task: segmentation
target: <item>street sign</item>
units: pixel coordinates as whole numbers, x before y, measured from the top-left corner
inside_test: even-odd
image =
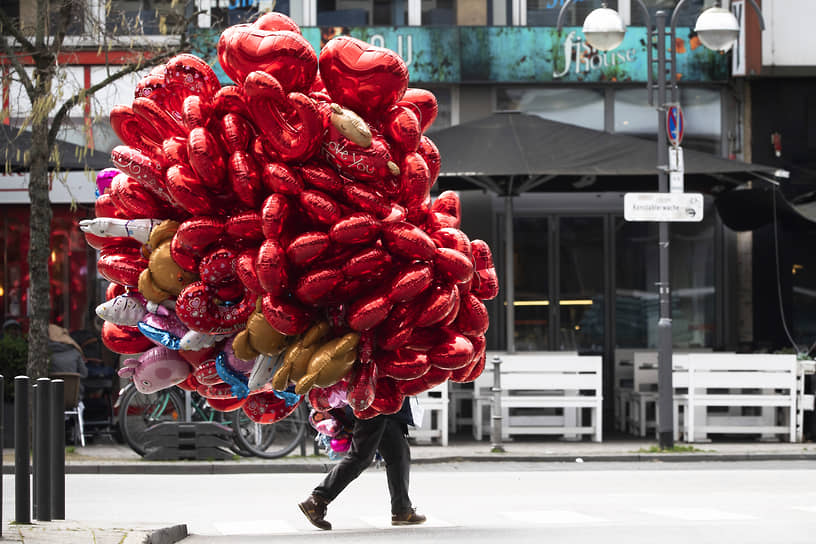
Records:
[[[677,222],[698,222],[703,220],[703,196],[699,193],[625,193],[624,198],[624,215],[626,221]]]
[[[682,140],[684,132],[684,120],[682,110],[679,105],[673,105],[668,108],[666,119],[666,126],[669,142],[674,146],[679,146]]]
[[[670,193],[684,193],[684,175],[682,171],[670,171],[669,173],[669,177]]]

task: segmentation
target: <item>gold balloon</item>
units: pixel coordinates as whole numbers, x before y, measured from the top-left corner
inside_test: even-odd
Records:
[[[319,346],[319,342],[329,331],[329,326],[327,322],[321,322],[314,325],[286,349],[281,366],[272,378],[272,388],[281,391],[288,387],[289,382],[297,382],[305,373],[311,356]]]
[[[198,276],[179,267],[172,258],[170,250],[170,243],[179,226],[178,221],[166,220],[155,227],[151,232],[148,242],[142,249],[143,254],[148,253],[148,268],[140,274],[138,285],[139,291],[150,301],[158,304],[167,299],[177,296],[185,286],[197,280]]]
[[[252,360],[261,354],[253,348],[249,341],[249,334],[246,329],[236,335],[232,345],[233,351],[238,358],[244,360]]]
[[[249,343],[254,350],[262,354],[271,356],[279,354],[286,346],[286,341],[288,337],[275,329],[271,326],[261,313],[256,312],[251,315],[247,324],[247,330],[249,337]]]
[[[356,357],[356,349],[360,337],[359,333],[353,332],[325,343],[317,349],[308,362],[307,373],[296,383],[295,390],[296,394],[304,394],[316,385],[326,387],[335,383],[346,374],[351,367]]]
[[[334,102],[331,105],[332,112],[331,117],[331,123],[342,135],[353,143],[364,148],[368,148],[372,142],[372,134],[366,122],[358,115],[352,111],[344,108]]]
[[[161,289],[154,283],[149,269],[144,269],[140,274],[138,282],[138,290],[146,299],[157,304],[171,297],[171,294]]]

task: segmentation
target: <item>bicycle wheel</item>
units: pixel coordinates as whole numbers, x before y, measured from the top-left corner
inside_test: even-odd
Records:
[[[124,394],[119,409],[119,426],[122,436],[127,444],[137,453],[143,456],[145,452],[145,439],[144,435],[147,429],[163,421],[179,421],[183,416],[183,401],[180,396],[171,389],[167,389],[151,394],[145,394],[138,391],[135,387],[130,386]]]
[[[293,451],[300,443],[306,433],[308,422],[308,406],[304,401],[289,416],[273,424],[259,424],[252,421],[241,409],[231,413],[234,432],[234,439],[239,447],[257,457],[271,459],[283,457]]]

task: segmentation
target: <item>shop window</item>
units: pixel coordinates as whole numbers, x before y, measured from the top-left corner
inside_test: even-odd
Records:
[[[456,25],[455,0],[422,0],[421,4],[422,14],[421,19],[422,25]]]
[[[702,11],[716,4],[710,0],[687,0],[678,15],[677,27],[694,27],[696,21]],[[653,25],[655,21],[655,13],[659,10],[664,10],[667,14],[667,28],[670,22],[673,8],[677,4],[677,0],[652,0],[646,2]],[[638,5],[636,1],[631,1],[631,26],[645,26],[645,19],[642,8]]]
[[[53,213],[49,263],[51,316],[49,321],[73,330],[87,327],[91,314],[88,287],[89,259],[95,259],[95,254],[89,251],[83,235],[78,226],[79,220],[92,217],[92,209],[77,208],[73,210],[68,206],[52,206]],[[2,245],[4,249],[0,271],[0,303],[6,319],[14,318],[25,324],[29,314],[28,304],[30,280],[28,267],[29,235],[29,215],[27,206],[5,206],[3,214]]]
[[[519,111],[536,115],[549,120],[580,126],[596,130],[604,130],[604,98],[603,91],[599,89],[573,88],[541,88],[503,87],[496,90],[496,111]]]
[[[786,240],[787,244],[782,246],[784,252],[790,254],[789,258],[780,259],[782,268],[780,272],[784,286],[785,276],[789,274],[792,292],[788,323],[790,324],[792,337],[797,343],[802,351],[807,350],[811,356],[816,355],[816,253],[812,250],[813,232],[788,228],[783,227],[779,236]],[[790,263],[790,268],[783,267],[785,263]]]
[[[714,248],[715,211],[709,198],[704,213],[705,219],[699,223],[672,223],[670,230],[670,282],[672,289],[673,344],[677,349],[713,348],[716,329],[715,315]],[[615,316],[617,348],[655,349],[657,345],[657,324],[659,309],[656,285],[659,280],[658,224],[649,222],[629,222],[616,218],[616,285]]]
[[[683,111],[685,122],[685,133],[682,146],[719,155],[721,146],[721,99],[719,90],[698,87],[680,86],[679,91],[679,101]],[[657,112],[654,106],[649,105],[647,92],[645,88],[615,90],[614,106],[615,132],[633,135],[652,139],[656,138],[657,122]]]
[[[403,26],[407,24],[407,10],[408,0],[317,0],[317,26],[337,26],[346,27],[371,25],[376,26]]]
[[[210,13],[211,17],[211,27],[217,29],[224,29],[233,25],[251,22],[259,16],[259,0],[213,0],[211,3]],[[278,0],[274,2],[274,11],[286,15],[290,15],[290,0]]]
[[[178,0],[110,0],[110,8],[105,20],[107,31],[121,35],[169,35],[178,34],[185,23],[185,13],[186,3]]]
[[[562,7],[566,0],[527,0],[526,5],[527,26],[546,26],[553,27],[557,26],[558,15]],[[574,0],[572,4],[567,10],[565,15],[563,24],[567,27],[575,26],[579,27],[583,26],[583,22],[587,15],[599,6],[594,0]]]

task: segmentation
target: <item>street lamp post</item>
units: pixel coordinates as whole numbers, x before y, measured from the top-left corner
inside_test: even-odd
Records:
[[[676,26],[679,12],[686,0],[680,0],[674,7],[670,23],[669,43],[670,59],[667,59],[666,32],[666,11],[656,11],[654,26],[644,0],[637,0],[644,13],[647,32],[647,78],[649,104],[655,106],[657,111],[657,167],[659,192],[669,192],[669,154],[666,131],[667,107],[678,104],[678,91],[676,75]],[[659,221],[659,279],[658,283],[659,317],[657,325],[658,361],[658,437],[661,450],[673,448],[672,328],[669,254],[669,222]],[[739,27],[735,18],[730,11],[714,6],[704,11],[697,20],[695,27],[701,42],[710,49],[727,51],[738,37]],[[609,50],[618,47],[625,37],[625,26],[618,13],[608,8],[603,1],[602,6],[589,14],[584,22],[583,31],[587,42],[596,49]],[[557,28],[561,30],[563,18],[568,7],[575,0],[567,0],[559,12]],[[754,0],[749,0],[759,17],[760,25],[764,31],[764,22],[761,11]],[[671,102],[667,103],[667,86],[671,93]],[[653,76],[653,67],[656,62],[657,82]],[[656,48],[657,58],[653,60],[652,47]]]

